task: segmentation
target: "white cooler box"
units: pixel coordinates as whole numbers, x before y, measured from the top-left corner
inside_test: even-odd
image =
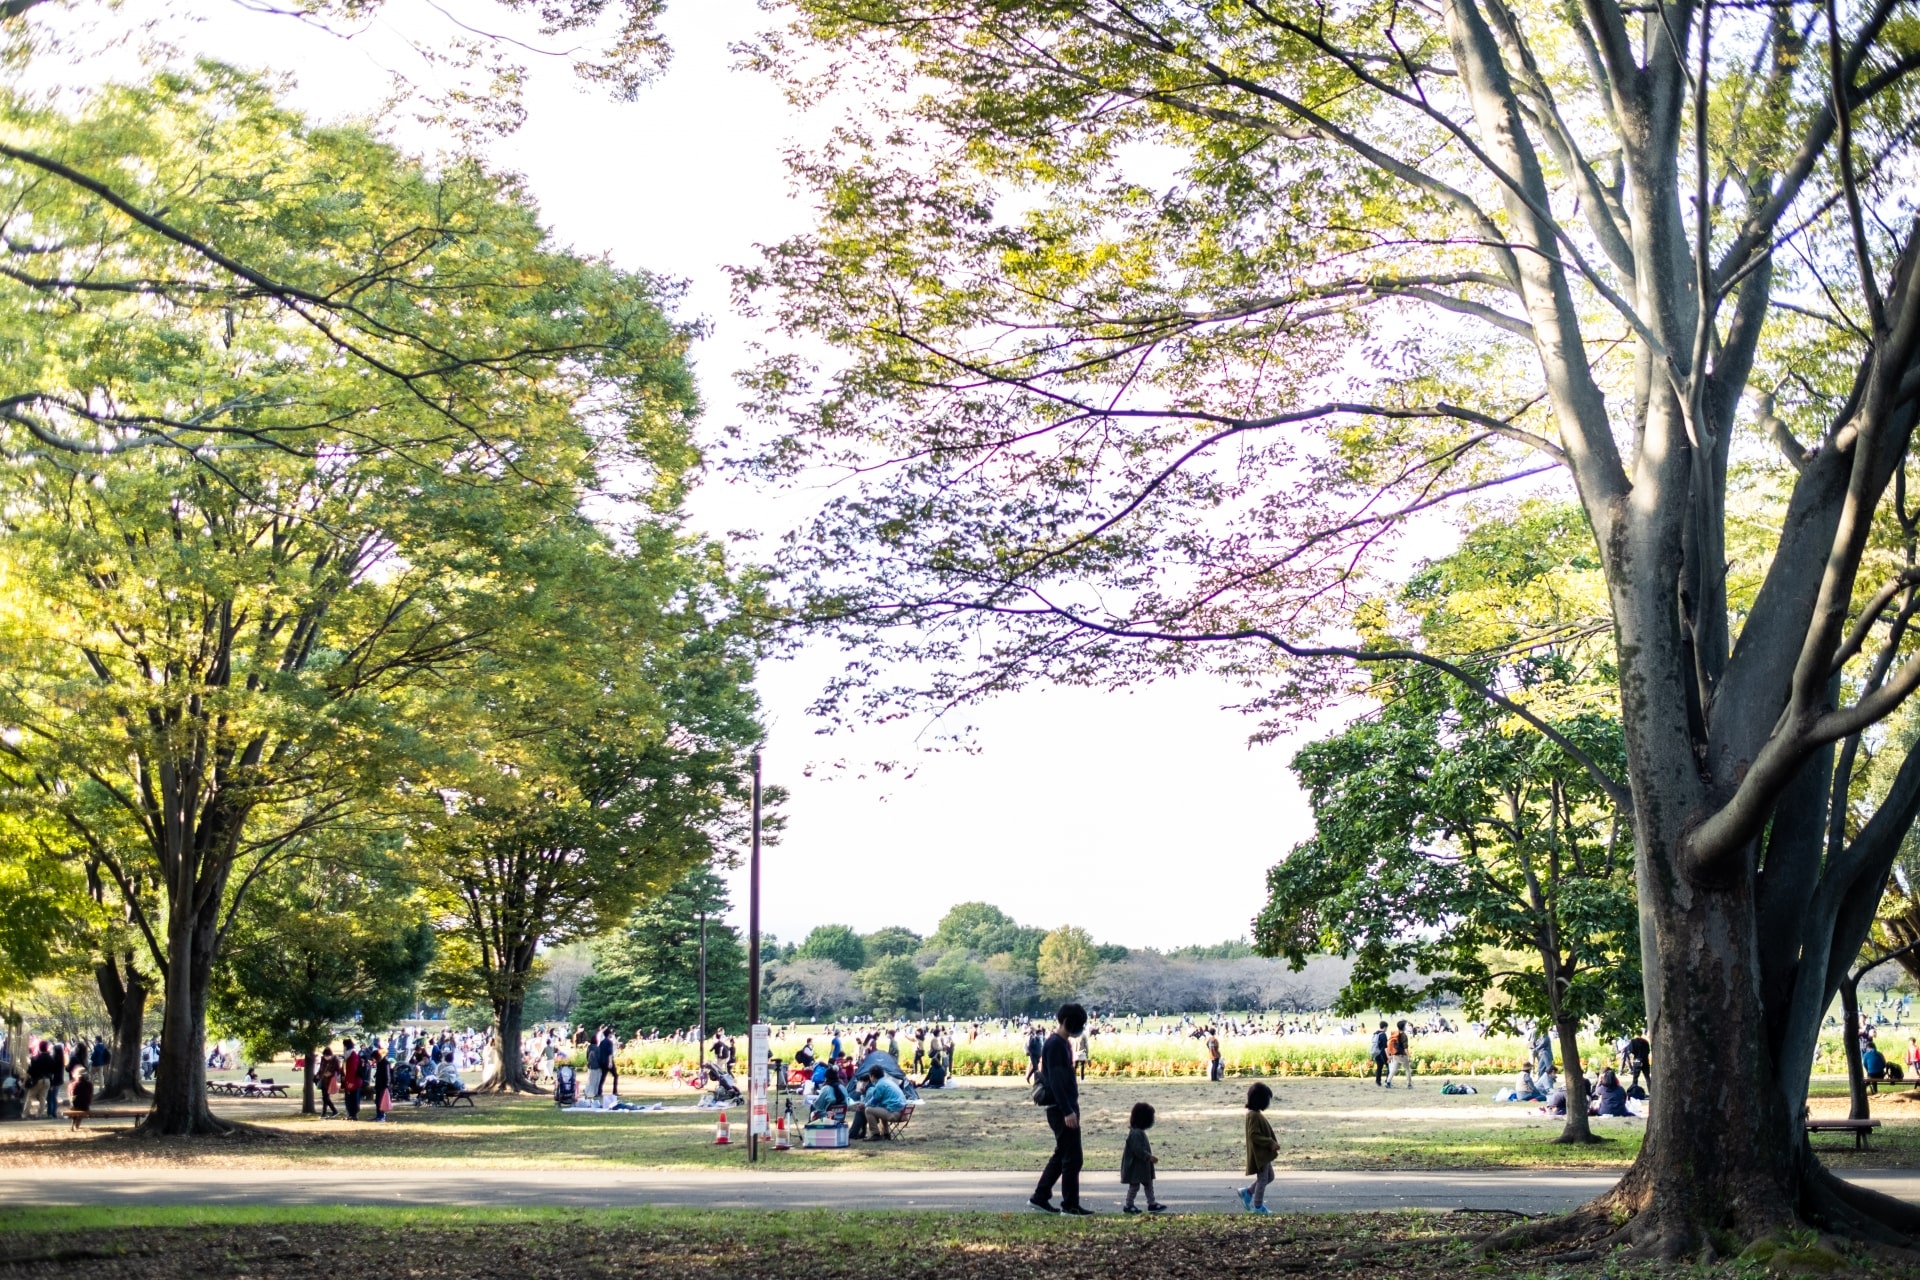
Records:
[[[849,1145],[849,1130],[847,1125],[828,1122],[814,1122],[803,1126],[801,1146],[807,1149],[821,1149],[844,1148]]]

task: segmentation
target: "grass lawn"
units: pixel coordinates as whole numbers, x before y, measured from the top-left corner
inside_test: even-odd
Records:
[[[296,1102],[220,1101],[219,1112],[254,1125],[254,1136],[239,1142],[131,1141],[122,1125],[73,1132],[64,1124],[0,1124],[0,1165],[175,1162],[240,1167],[331,1166],[413,1168],[475,1166],[555,1169],[575,1167],[717,1168],[745,1162],[744,1111],[732,1110],[736,1145],[715,1148],[711,1113],[582,1114],[561,1112],[544,1098],[488,1096],[474,1109],[399,1109],[387,1126],[300,1117]],[[1586,1148],[1553,1145],[1561,1123],[1522,1105],[1494,1103],[1489,1095],[1441,1096],[1434,1081],[1388,1092],[1362,1080],[1279,1080],[1271,1116],[1282,1143],[1280,1167],[1297,1169],[1448,1169],[1624,1165],[1636,1154],[1644,1129],[1638,1119],[1595,1120],[1605,1142]],[[900,1142],[780,1156],[768,1168],[815,1172],[825,1166],[870,1165],[929,1170],[1027,1170],[1045,1162],[1051,1136],[1018,1080],[976,1081],[929,1096]],[[1155,1149],[1166,1171],[1240,1168],[1244,1082],[1089,1081],[1082,1087],[1090,1168],[1116,1169],[1130,1106],[1144,1099],[1156,1107]],[[1822,1138],[1821,1153],[1837,1166],[1920,1167],[1920,1105],[1882,1094],[1874,1110],[1886,1123],[1869,1154],[1856,1156],[1843,1138]],[[636,1101],[684,1104],[692,1094],[640,1083],[627,1094]],[[1814,1102],[1816,1114],[1845,1114],[1844,1086],[1824,1082]]]
[[[1274,1275],[1400,1277],[1410,1280],[1464,1280],[1487,1276],[1596,1280],[1696,1274],[1698,1269],[1621,1265],[1617,1260],[1565,1261],[1566,1244],[1484,1260],[1474,1251],[1479,1237],[1508,1221],[1481,1215],[1402,1213],[1129,1219],[1113,1215],[1078,1221],[1029,1215],[631,1210],[180,1209],[166,1210],[24,1210],[0,1217],[0,1270],[51,1280],[139,1277],[143,1280],[186,1280],[222,1276],[275,1280],[318,1280],[360,1275],[431,1277],[435,1280],[585,1280],[642,1275],[689,1280],[735,1280],[743,1276],[823,1276],[841,1280],[1028,1280],[1032,1277],[1263,1280]],[[1920,1268],[1857,1258],[1882,1280],[1914,1280]],[[1765,1274],[1759,1267],[1741,1266],[1736,1274]]]

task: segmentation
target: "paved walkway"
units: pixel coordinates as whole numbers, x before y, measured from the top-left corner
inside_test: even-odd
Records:
[[[817,1176],[755,1171],[496,1170],[382,1169],[353,1175],[339,1168],[234,1170],[103,1168],[37,1168],[9,1188],[9,1203],[36,1205],[403,1205],[596,1207],[649,1205],[718,1208],[798,1209],[1019,1210],[1034,1185],[1032,1173],[824,1170]],[[1504,1209],[1533,1213],[1565,1211],[1603,1191],[1618,1177],[1617,1172],[1519,1171],[1491,1172],[1280,1172],[1268,1198],[1277,1210]],[[1239,1211],[1230,1173],[1172,1172],[1160,1177],[1158,1195],[1173,1209],[1184,1212]],[[1849,1180],[1920,1204],[1920,1170],[1850,1172]],[[1103,1211],[1117,1207],[1121,1197],[1114,1172],[1089,1172],[1082,1181],[1087,1206]]]

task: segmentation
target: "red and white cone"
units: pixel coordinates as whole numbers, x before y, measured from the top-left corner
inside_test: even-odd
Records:
[[[728,1116],[726,1111],[722,1110],[719,1115],[716,1130],[714,1145],[731,1145]]]
[[[787,1151],[792,1149],[789,1139],[785,1114],[777,1118],[773,1147],[774,1151]]]

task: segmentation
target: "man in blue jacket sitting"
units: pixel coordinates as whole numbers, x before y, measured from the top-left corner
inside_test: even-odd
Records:
[[[902,1092],[886,1075],[884,1069],[876,1065],[867,1071],[865,1088],[861,1100],[855,1107],[866,1116],[867,1136],[871,1141],[891,1137],[890,1123],[899,1119],[907,1104]]]

